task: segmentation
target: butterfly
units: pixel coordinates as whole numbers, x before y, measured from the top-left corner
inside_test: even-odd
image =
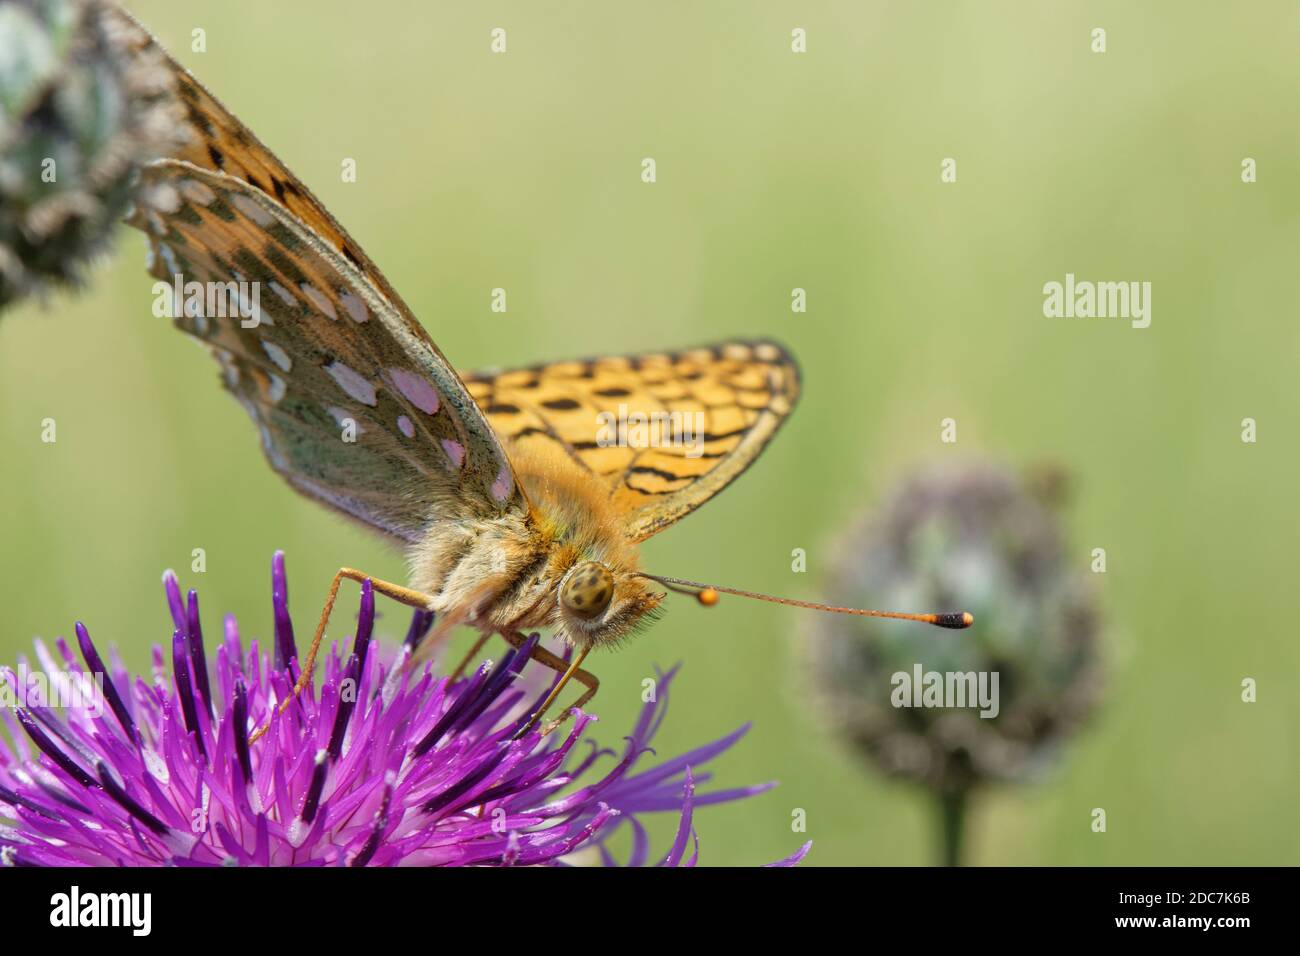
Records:
[[[405,550],[412,570],[406,587],[344,567],[335,576],[294,693],[304,690],[342,579],[370,580],[375,590],[436,618],[426,649],[459,624],[476,628],[480,636],[456,674],[494,633],[521,648],[526,631],[547,631],[572,648],[569,660],[532,645],[531,655],[562,676],[519,734],[534,727],[571,678],[586,688],[573,707],[586,705],[600,684],[582,665],[592,648],[616,646],[655,617],[668,587],[712,604],[719,591],[810,607],[820,606],[642,572],[636,546],[709,501],[751,465],[791,413],[800,393],[799,367],[786,349],[772,340],[734,341],[681,351],[595,357],[496,371],[457,373],[373,262],[317,199],[261,142],[137,24],[136,46],[161,51],[186,118],[187,145],[143,168],[130,222],[148,236],[150,273],[176,289],[173,324],[208,347],[220,365],[222,383],[252,417],[269,464],[296,490],[394,541]],[[957,627],[969,625],[969,615],[921,615],[825,608]],[[179,293],[191,283],[217,292],[231,310],[192,307]]]

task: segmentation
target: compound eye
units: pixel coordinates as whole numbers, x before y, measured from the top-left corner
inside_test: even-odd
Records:
[[[614,582],[611,573],[602,565],[596,562],[587,562],[573,569],[561,590],[560,597],[563,607],[572,614],[585,619],[594,618],[608,607],[614,591]]]

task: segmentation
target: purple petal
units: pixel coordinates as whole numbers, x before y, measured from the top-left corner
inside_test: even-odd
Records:
[[[765,865],[767,867],[793,867],[802,861],[809,851],[812,845],[812,840],[805,843],[799,850],[787,857],[782,859]]]
[[[616,863],[605,843],[625,821],[633,833],[629,864],[644,865],[650,858],[650,839],[638,813],[677,813],[678,831],[662,862],[690,866],[700,859],[693,812],[697,806],[750,797],[771,785],[709,790],[708,763],[738,740],[746,728],[673,759],[659,762],[649,744],[663,723],[675,668],[660,675],[658,700],[647,703],[619,752],[585,738],[596,725],[594,715],[579,712],[563,734],[508,739],[531,713],[526,704],[555,686],[558,676],[530,662],[539,634],[498,662],[456,682],[407,667],[411,647],[427,634],[433,615],[417,611],[395,655],[376,633],[376,596],[371,581],[363,581],[355,640],[346,653],[336,645],[323,653],[318,677],[280,714],[279,705],[292,696],[296,656],[283,554],[272,559],[273,648],[269,665],[257,640],[242,644],[237,623],[227,616],[211,665],[204,642],[197,592],[183,596],[174,573],[162,579],[172,626],[170,646],[154,646],[152,674],[132,678],[111,649],[112,677],[84,626],[75,628],[84,668],[65,641],[36,646],[36,658],[55,686],[101,679],[111,718],[95,707],[21,708],[0,712],[14,739],[0,738],[0,805],[10,826],[0,832],[0,861],[17,865],[458,865],[565,865],[568,854],[594,846],[605,863]],[[269,733],[250,742],[249,730],[268,721]],[[0,667],[6,687],[16,687],[16,673]]]

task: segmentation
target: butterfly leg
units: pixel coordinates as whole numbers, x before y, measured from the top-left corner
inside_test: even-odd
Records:
[[[542,734],[545,736],[562,724],[570,715],[573,709],[580,708],[593,698],[599,689],[599,680],[594,674],[580,668],[591,648],[581,648],[570,663],[540,645],[533,648],[530,658],[562,675],[560,679],[544,701],[530,717],[526,724],[517,731],[513,739],[519,739],[535,726],[571,679],[576,679],[587,688],[579,698],[557,718],[549,722],[543,727]],[[518,649],[527,640],[524,634],[502,632],[502,636]]]
[[[312,678],[316,657],[335,603],[342,580],[346,578],[359,582],[370,580],[373,590],[402,604],[418,609],[427,610],[432,597],[424,593],[371,577],[352,568],[341,568],[333,578],[314,636],[300,674],[289,696],[278,705],[277,713],[283,713],[294,699],[307,687]],[[256,741],[270,729],[271,718],[266,723],[249,736],[250,743]]]

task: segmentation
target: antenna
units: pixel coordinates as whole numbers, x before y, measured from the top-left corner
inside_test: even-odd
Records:
[[[704,607],[717,604],[719,592],[784,605],[858,616],[904,620],[925,623],[948,629],[966,629],[974,624],[974,616],[967,612],[912,613],[872,610],[834,606],[824,604],[774,596],[728,587],[638,572],[639,576],[654,580],[675,592],[694,596]]]

